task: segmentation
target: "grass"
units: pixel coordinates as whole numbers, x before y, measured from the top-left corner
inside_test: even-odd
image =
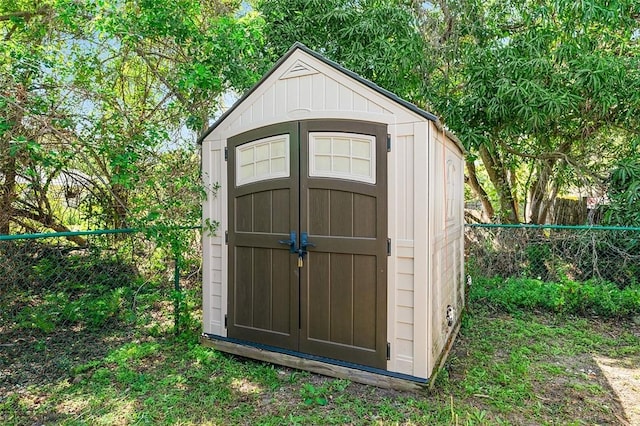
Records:
[[[144,424],[216,425],[239,424],[271,425],[290,424],[447,424],[473,425],[516,424],[616,424],[623,411],[593,359],[593,354],[622,359],[640,360],[640,330],[630,322],[619,323],[596,319],[537,313],[505,313],[485,307],[474,309],[465,317],[459,338],[431,394],[407,393],[380,389],[235,357],[203,347],[198,343],[196,330],[175,338],[168,331],[149,333],[143,330],[132,333],[114,329],[105,329],[80,343],[95,346],[90,352],[74,353],[70,332],[14,338],[8,347],[15,352],[3,354],[0,390],[0,423],[10,425],[47,424],[81,425]],[[50,373],[44,378],[23,372],[38,365]]]

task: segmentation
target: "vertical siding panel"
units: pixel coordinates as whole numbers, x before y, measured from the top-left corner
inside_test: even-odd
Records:
[[[205,262],[203,269],[203,315],[205,332],[221,335],[224,331],[223,322],[222,291],[223,272],[222,253],[222,242],[220,236],[220,229],[217,236],[211,236],[203,235],[203,262]],[[221,181],[222,169],[224,165],[222,141],[218,140],[203,143],[203,162],[206,172],[203,177],[205,183],[209,188],[216,183]],[[210,218],[212,221],[216,220],[220,221],[224,202],[219,195],[215,197],[209,192],[206,207],[203,211],[204,219]]]
[[[240,126],[244,126],[252,122],[252,112],[251,105],[247,105],[241,115],[240,120]]]
[[[416,187],[414,178],[415,170],[417,170],[414,165],[414,155],[416,143],[422,143],[413,134],[407,137],[404,166],[406,169],[405,187],[406,195],[406,207],[404,210],[405,217],[404,218],[406,239],[411,240],[415,240],[414,228],[416,220],[423,220],[423,217],[417,217],[414,210],[415,196],[414,188]],[[421,168],[422,169],[427,168],[426,162]]]
[[[403,136],[398,138],[398,144],[397,148],[399,156],[398,173],[398,182],[396,182],[396,191],[398,192],[400,208],[398,212],[399,218],[399,233],[398,238],[404,240],[411,240],[413,236],[408,234],[406,219],[408,204],[408,197],[407,186],[409,179],[413,180],[411,170],[408,169],[408,152],[409,147],[408,145],[413,143],[408,136]]]
[[[311,109],[314,111],[321,111],[325,109],[325,83],[326,77],[322,74],[318,73],[311,76],[312,77],[311,98]]]
[[[312,84],[312,76],[307,75],[299,78],[299,103],[298,108],[310,110],[311,108]]]
[[[263,102],[263,98],[261,95],[251,106],[251,117],[254,123],[255,122],[261,122],[263,119],[263,113],[264,109]]]
[[[215,163],[218,167],[218,171],[217,180],[220,184],[216,199],[219,200],[217,215],[220,219],[217,234],[217,240],[220,253],[220,257],[219,261],[221,268],[221,280],[220,284],[221,306],[221,310],[219,315],[220,327],[220,336],[227,336],[227,331],[224,325],[224,318],[227,314],[228,306],[228,248],[224,241],[225,232],[228,228],[228,195],[227,162],[224,158],[224,148],[227,144],[226,138],[222,143]]]
[[[361,95],[357,93],[353,93],[353,110],[355,111],[359,111],[366,112],[367,110],[367,100]]]
[[[325,94],[326,98],[325,99],[325,110],[337,110],[339,105],[338,100],[339,91],[338,84],[336,81],[328,77],[325,77],[325,85],[326,89]]]
[[[267,89],[263,95],[262,108],[263,106],[263,117],[265,120],[272,119],[275,115],[275,100],[274,87],[272,86]]]
[[[430,190],[433,195],[430,199],[432,216],[431,229],[432,265],[430,281],[431,293],[431,339],[432,345],[431,349],[432,359],[436,357],[442,349],[447,332],[444,316],[447,303],[449,299],[451,290],[447,283],[446,278],[448,270],[447,252],[449,248],[446,244],[445,217],[446,202],[445,197],[445,166],[446,158],[443,142],[437,129],[432,125],[431,130],[431,140],[433,141],[430,154],[431,154],[433,170],[430,175],[431,181]],[[430,365],[431,370],[436,365]]]
[[[378,114],[384,113],[383,112],[383,108],[378,105],[378,104],[371,100],[367,100],[367,111],[371,113]]]
[[[397,186],[399,168],[397,163],[399,155],[397,150],[392,150],[387,155],[387,177],[388,209],[387,216],[388,238],[390,238],[392,246],[392,256],[387,257],[387,338],[391,346],[390,360],[386,363],[388,371],[399,371],[398,360],[397,356],[400,349],[399,341],[395,338],[397,334],[395,329],[397,312],[396,305],[397,271],[398,212],[400,209],[399,200],[399,196],[396,190]],[[397,130],[397,126],[391,125],[387,128],[393,142],[398,143]]]
[[[287,100],[286,93],[287,95],[287,80],[276,80],[274,87],[274,97],[275,107],[274,109],[275,113],[275,117],[284,117],[288,111]]]
[[[213,333],[212,320],[212,284],[211,251],[212,239],[207,233],[203,233],[202,238],[203,274],[202,278],[203,286],[203,331],[206,333]],[[202,166],[202,174],[203,184],[207,187],[211,186],[212,182],[212,156],[211,143],[205,140],[201,146]],[[213,194],[207,193],[206,201],[204,201],[202,211],[202,223],[205,223],[206,219],[212,218],[212,209],[214,201]]]
[[[299,100],[300,96],[299,85],[299,78],[290,78],[285,80],[286,84],[286,111],[289,112],[295,110],[299,108]]]
[[[413,150],[413,124],[389,126],[392,142],[389,164],[393,166],[389,170],[389,212],[390,236],[392,240],[392,255],[390,263],[394,267],[389,269],[389,287],[388,291],[389,299],[389,340],[392,344],[390,366],[395,371],[406,374],[414,375],[414,321],[413,317],[414,305],[414,272],[413,235],[408,234],[407,216],[412,220],[413,215],[406,212],[409,206],[413,206],[413,194],[409,193],[413,185],[413,159],[411,154]]]
[[[414,153],[413,157],[414,183],[414,215],[415,220],[414,227],[414,280],[416,284],[414,288],[414,302],[416,306],[429,306],[429,293],[428,289],[429,283],[429,252],[428,205],[429,195],[428,191],[429,183],[428,174],[430,169],[429,164],[429,123],[420,122],[414,124]],[[427,369],[427,365],[430,360],[430,347],[428,339],[428,309],[414,309],[414,316],[414,375],[421,377],[429,377],[430,370]]]
[[[339,102],[338,107],[340,110],[351,111],[353,110],[353,91],[349,88],[341,84],[339,86]]]

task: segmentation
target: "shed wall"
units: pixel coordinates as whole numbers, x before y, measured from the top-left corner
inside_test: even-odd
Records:
[[[446,314],[448,305],[454,308],[456,322],[463,307],[464,299],[463,260],[463,206],[464,202],[463,187],[463,176],[464,160],[457,146],[432,124],[430,173],[431,193],[429,210],[433,213],[430,225],[430,252],[431,266],[429,284],[431,295],[428,306],[430,311],[430,358],[429,369],[431,374],[437,360],[454,328],[448,324]]]

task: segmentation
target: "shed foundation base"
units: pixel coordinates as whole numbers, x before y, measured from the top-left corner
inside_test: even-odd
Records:
[[[419,391],[426,390],[429,385],[429,380],[407,375],[365,367],[360,368],[356,365],[295,352],[280,350],[276,348],[264,347],[246,342],[237,341],[214,335],[203,334],[200,339],[201,344],[223,352],[293,368],[332,377],[347,379],[354,382],[390,389],[405,391]]]

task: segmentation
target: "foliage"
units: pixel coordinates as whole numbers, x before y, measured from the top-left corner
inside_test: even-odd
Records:
[[[608,190],[609,203],[606,207],[604,222],[612,225],[640,227],[640,155],[636,155],[635,157],[627,158],[621,160],[616,164],[616,168],[611,172]]]
[[[611,163],[625,153],[629,141],[637,130],[638,89],[640,85],[638,40],[635,34],[637,23],[633,17],[637,12],[637,3],[628,1],[609,3],[594,0],[578,3],[570,1],[550,2],[446,2],[449,7],[435,8],[445,17],[454,21],[449,44],[443,49],[450,62],[447,75],[436,83],[445,96],[435,97],[436,107],[470,150],[481,159],[499,203],[495,215],[505,222],[529,221],[533,223],[545,223],[550,205],[556,195],[572,188],[587,194],[602,185]],[[479,197],[483,194],[482,187],[473,187]],[[529,211],[517,212],[524,203]]]
[[[421,68],[426,75],[434,69],[433,57],[424,54],[424,45],[410,1],[385,0],[381,1],[361,0],[356,1],[350,0],[259,0],[256,5],[264,20],[264,34],[266,47],[274,59],[283,54],[296,42],[300,42],[377,84],[419,104],[424,105],[421,87],[425,82],[415,70]]]
[[[94,232],[85,236],[88,244],[81,248],[53,234],[39,239],[0,241],[0,262],[1,266],[0,287],[4,289],[0,297],[2,323],[12,324],[26,331],[35,330],[52,333],[71,328],[94,330],[112,324],[132,326],[152,323],[151,308],[156,304],[163,306],[168,317],[163,321],[174,326],[176,333],[199,322],[198,307],[201,301],[200,286],[194,288],[192,284],[198,280],[200,267],[199,233],[191,229],[149,229],[145,232]],[[181,250],[177,260],[173,250]],[[158,327],[162,324],[150,324],[150,327]],[[175,303],[171,309],[171,299]]]
[[[434,1],[430,2],[333,0],[302,2],[278,1],[258,1],[257,8],[265,16],[265,44],[276,54],[280,54],[295,41],[300,41],[397,94],[440,115],[447,126],[459,136],[469,151],[467,171],[471,188],[482,203],[487,217],[503,222],[546,223],[551,204],[557,195],[570,190],[593,191],[602,185],[612,163],[628,152],[629,141],[637,133],[640,84],[639,42],[637,24],[637,3],[629,0],[611,3],[593,0],[577,3],[570,1]]]
[[[560,281],[566,279],[582,282],[592,280],[614,283],[620,288],[637,285],[640,281],[640,245],[637,228],[628,228],[604,229],[596,227],[571,227],[539,226],[511,227],[496,225],[479,225],[467,226],[465,231],[468,255],[467,270],[473,277],[528,278],[536,278],[543,281]]]
[[[157,300],[160,282],[145,279],[140,269],[117,253],[97,247],[91,249],[79,250],[63,246],[57,246],[30,241],[26,242],[1,242],[0,257],[10,269],[5,270],[0,282],[1,287],[14,292],[11,300],[3,300],[3,314],[4,320],[16,323],[19,328],[36,329],[46,332],[52,332],[61,328],[78,326],[96,329],[112,321],[127,323],[141,319],[145,307]]]
[[[584,282],[578,282],[565,279],[558,282],[546,282],[541,280],[529,278],[485,278],[479,277],[474,280],[470,298],[472,303],[483,302],[500,308],[511,313],[541,309],[565,314],[580,315],[595,315],[614,318],[636,315],[640,310],[640,286],[636,285],[620,289],[616,284],[592,280]]]
[[[0,3],[0,87],[0,185],[0,233],[43,230],[66,231],[72,226],[95,228],[193,224],[200,219],[200,202],[205,193],[215,193],[215,188],[202,188],[199,177],[199,156],[193,142],[220,108],[224,93],[249,88],[264,71],[261,45],[260,20],[251,14],[239,16],[240,1],[106,1],[45,0],[37,3],[22,1]]]

